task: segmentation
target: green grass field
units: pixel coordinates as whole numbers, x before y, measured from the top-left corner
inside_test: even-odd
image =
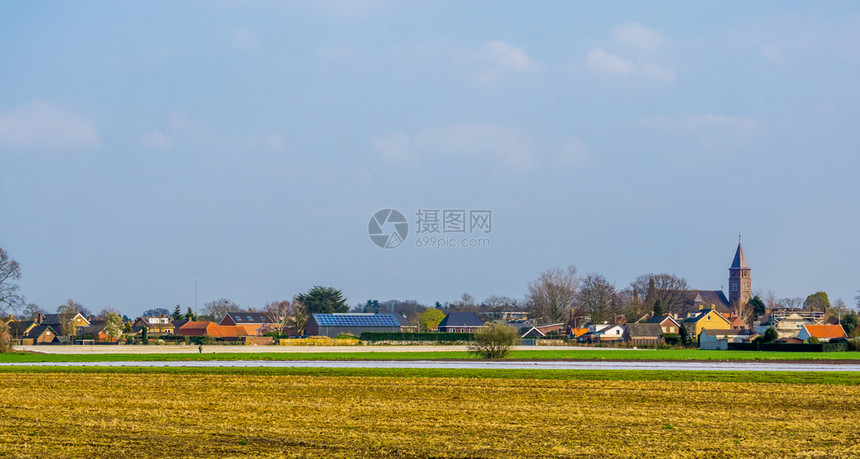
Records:
[[[474,356],[465,351],[411,352],[345,352],[307,353],[303,352],[289,353],[260,351],[252,353],[213,353],[155,354],[54,354],[12,353],[0,354],[0,362],[87,362],[110,361],[179,361],[202,360],[411,360],[474,359]],[[529,350],[513,351],[507,359],[536,360],[724,360],[758,361],[781,360],[856,360],[860,363],[860,352],[827,352],[821,353],[799,352],[733,351],[705,351],[696,349],[676,350],[610,350],[590,349],[584,350],[572,349],[570,350]]]

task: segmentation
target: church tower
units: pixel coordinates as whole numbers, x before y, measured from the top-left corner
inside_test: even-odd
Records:
[[[732,308],[736,311],[750,301],[751,297],[751,284],[750,269],[747,263],[740,241],[731,266],[729,269],[729,302]]]

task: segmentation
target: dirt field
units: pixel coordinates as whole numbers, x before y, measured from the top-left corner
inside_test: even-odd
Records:
[[[860,410],[860,386],[843,386],[651,381],[580,381],[440,378],[138,374],[50,374],[0,373],[0,457],[62,456],[103,457],[225,456],[402,457],[530,457],[534,456],[699,457],[857,457],[860,440],[856,415]]]

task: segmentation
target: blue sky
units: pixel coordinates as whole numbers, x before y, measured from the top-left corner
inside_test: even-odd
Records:
[[[6,2],[0,8],[0,245],[22,264],[22,290],[28,300],[52,311],[69,297],[96,311],[109,306],[131,315],[151,307],[194,306],[194,280],[198,280],[200,304],[223,296],[249,308],[288,298],[318,284],[341,288],[352,305],[370,299],[415,299],[426,304],[455,300],[465,291],[480,299],[494,294],[522,297],[530,280],[549,267],[574,265],[583,273],[600,272],[621,289],[641,273],[669,272],[686,278],[695,289],[724,289],[739,230],[752,271],[754,290],[794,298],[822,290],[853,304],[860,280],[858,121],[860,113],[860,8],[853,2],[546,2],[226,1],[204,2]],[[422,209],[492,210],[489,248],[416,248],[416,213]],[[396,208],[408,218],[411,232],[401,247],[381,250],[367,236],[370,216],[384,208]]]

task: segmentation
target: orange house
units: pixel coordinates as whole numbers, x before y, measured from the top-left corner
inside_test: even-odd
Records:
[[[204,336],[226,338],[232,338],[246,336],[254,336],[253,332],[248,334],[242,326],[219,325],[209,321],[189,321],[180,327],[177,331],[176,335],[187,336]]]
[[[823,342],[829,342],[836,339],[847,338],[847,335],[841,325],[803,325],[797,337],[797,338],[807,342],[812,336]]]

